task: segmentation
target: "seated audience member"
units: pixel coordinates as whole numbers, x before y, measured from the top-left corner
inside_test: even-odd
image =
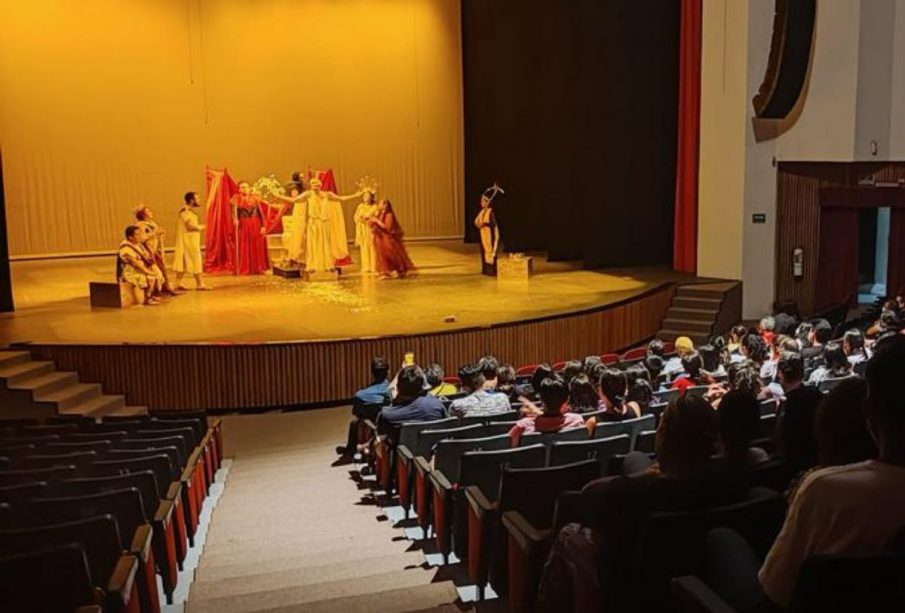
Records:
[[[848,329],[843,336],[843,350],[850,364],[853,366],[869,359],[869,356],[865,347],[865,342],[864,337],[860,330],[856,329]]]
[[[753,362],[757,365],[758,372],[768,356],[768,348],[762,337],[754,334],[750,334],[745,337],[742,343],[740,354],[743,359]]]
[[[593,412],[603,408],[597,387],[592,382],[587,375],[581,374],[574,378],[569,386],[569,398],[567,410],[571,412],[580,414]]]
[[[390,383],[388,379],[389,365],[386,359],[376,355],[370,362],[371,381],[370,385],[357,391],[353,397],[352,409],[353,417],[349,426],[346,446],[336,446],[336,454],[352,456],[357,451],[357,435],[358,421],[363,419],[376,420],[382,406],[388,404],[390,400]]]
[[[684,394],[687,388],[707,384],[707,381],[702,370],[703,362],[698,352],[694,351],[682,357],[683,373],[679,375],[673,382],[670,387],[679,390]]]
[[[662,359],[665,359],[665,345],[663,341],[655,338],[648,343],[647,350],[647,356],[656,356]]]
[[[682,359],[685,355],[692,353],[695,349],[693,341],[689,337],[681,336],[676,339],[675,344],[675,349],[676,353],[675,357],[669,359],[666,363],[663,370],[670,379],[674,378],[679,373],[683,372]]]
[[[659,389],[661,377],[665,364],[662,358],[656,355],[647,355],[644,360],[643,363],[649,374],[649,376],[652,386]]]
[[[853,375],[851,365],[842,347],[842,345],[836,342],[831,342],[826,345],[824,352],[824,359],[825,363],[813,370],[807,382],[810,385],[817,385],[825,380],[833,378],[841,378]]]
[[[889,301],[888,308],[884,308],[880,315],[879,319],[867,330],[867,336],[873,338],[877,338],[888,332],[898,333],[901,328],[902,314],[901,310],[895,310],[895,301]]]
[[[720,351],[714,344],[706,344],[698,347],[698,354],[701,356],[703,376],[708,379],[721,378],[727,375],[725,368],[720,360]]]
[[[752,394],[756,397],[761,398],[763,389],[761,380],[759,376],[758,367],[754,362],[748,361],[732,362],[727,369],[727,378],[725,382],[711,384],[705,395],[706,399],[712,403],[714,407],[718,407],[721,397],[730,391],[737,390]]]
[[[543,381],[540,386],[541,414],[523,417],[519,419],[509,432],[513,447],[518,447],[521,435],[536,432],[553,433],[580,427],[585,428],[585,422],[582,416],[573,412],[566,411],[566,404],[569,398],[569,390],[563,379],[557,376]]]
[[[605,411],[603,421],[619,421],[639,417],[641,413],[640,406],[635,402],[626,402],[625,398],[627,393],[627,378],[625,372],[615,368],[607,368],[602,373],[598,385],[600,397],[601,409]]]
[[[484,356],[479,360],[478,365],[484,378],[483,388],[487,390],[495,390],[497,385],[499,362],[494,356]]]
[[[774,315],[774,324],[775,322],[774,332],[778,335],[794,336],[796,328],[799,322],[796,316],[785,312],[779,312]]]
[[[654,400],[654,396],[653,389],[649,381],[646,378],[638,377],[633,379],[631,383],[628,384],[628,388],[625,399],[625,404],[629,407],[637,407],[639,415],[645,413],[650,405]]]
[[[469,364],[461,367],[458,373],[464,390],[470,392],[468,396],[453,401],[450,406],[450,413],[458,417],[494,415],[511,411],[508,397],[504,394],[485,389],[484,385],[485,381],[482,366],[478,364]]]
[[[714,588],[733,607],[745,606],[746,610],[767,610],[772,606],[787,608],[791,603],[802,564],[810,557],[820,555],[847,556],[871,556],[885,553],[905,526],[905,412],[901,392],[902,365],[905,361],[905,338],[899,337],[881,343],[866,368],[867,398],[864,406],[868,429],[877,443],[878,457],[857,463],[823,468],[813,471],[803,479],[792,499],[783,527],[757,573],[757,558],[735,532],[716,531],[708,538],[711,552],[722,554],[711,559],[709,566],[718,569]]]
[[[634,611],[637,585],[643,585],[643,577],[632,576],[630,570],[639,531],[646,516],[651,512],[693,510],[731,502],[740,497],[742,487],[722,463],[712,459],[718,448],[719,433],[716,413],[706,401],[699,397],[679,397],[664,410],[655,438],[656,462],[644,473],[632,476],[607,477],[593,481],[583,488],[580,506],[583,518],[580,524],[568,524],[559,534],[552,548],[540,581],[537,611]]]
[[[864,414],[864,403],[868,395],[867,384],[862,378],[853,377],[841,382],[822,399],[816,410],[815,430],[817,449],[817,463],[818,467],[839,466],[877,458],[877,446],[868,429]]]
[[[806,367],[812,359],[822,357],[824,350],[824,345],[830,340],[832,333],[832,327],[828,321],[824,319],[816,319],[811,322],[811,328],[808,339],[809,343],[808,347],[801,350],[802,357],[805,361]]]
[[[771,316],[765,316],[758,322],[758,332],[766,345],[771,346],[776,335],[775,329],[776,323],[775,318]]]
[[[809,322],[801,322],[796,329],[794,336],[798,344],[798,351],[799,353],[806,348],[811,347],[811,333],[813,329],[813,325]]]
[[[509,364],[501,364],[497,370],[497,381],[496,392],[504,394],[508,398],[510,403],[515,403],[520,402],[521,393],[516,383],[516,372],[514,367]]]
[[[439,364],[434,363],[429,365],[424,373],[431,388],[429,394],[435,396],[449,396],[458,393],[456,385],[444,381],[445,374],[442,368]]]
[[[577,376],[584,373],[582,361],[577,360],[570,360],[565,365],[562,373],[562,377],[568,387],[572,381]]]
[[[782,405],[778,417],[776,438],[777,450],[791,468],[795,471],[805,470],[815,465],[816,457],[815,421],[817,408],[822,399],[822,394],[815,388],[803,384],[804,367],[802,357],[797,354],[789,354],[780,360],[777,367],[777,377],[785,396],[785,401]]]
[[[582,372],[590,377],[593,371],[600,366],[604,364],[599,356],[595,355],[590,355],[586,356],[582,362]]]
[[[402,367],[396,378],[396,396],[390,405],[383,407],[377,417],[378,434],[387,436],[391,446],[396,443],[395,436],[399,425],[407,422],[428,421],[446,418],[446,414],[442,403],[438,397],[429,394],[430,387],[422,369],[415,365]]]
[[[523,402],[535,398],[543,380],[556,376],[555,372],[549,364],[544,363],[537,366],[531,377],[531,382],[528,384],[517,386],[519,394],[519,399]]]
[[[788,353],[799,353],[798,344],[796,340],[790,337],[778,334],[774,338],[773,344],[768,347],[768,353],[767,358],[762,364],[759,372],[761,379],[767,382],[771,382],[775,381],[776,375],[776,368],[779,360],[784,355]]]
[[[717,411],[722,444],[723,455],[732,468],[739,469],[747,469],[768,460],[770,456],[760,447],[751,446],[751,442],[757,438],[760,422],[760,409],[758,399],[749,392],[734,390],[729,392],[722,397]]]
[[[738,324],[731,328],[728,341],[726,345],[727,351],[731,354],[740,354],[742,342],[748,334],[747,328],[744,325]]]

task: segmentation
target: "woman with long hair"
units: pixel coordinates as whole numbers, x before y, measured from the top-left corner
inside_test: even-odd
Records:
[[[376,258],[376,269],[381,278],[388,278],[394,274],[402,277],[416,269],[402,242],[404,232],[395,215],[392,204],[389,200],[384,199],[379,202],[377,213],[370,221],[371,228],[374,236],[374,246]]]
[[[251,190],[250,184],[245,180],[238,183],[239,192],[232,197],[233,219],[236,226],[236,253],[237,257],[236,266],[237,273],[241,275],[253,275],[263,273],[268,267],[268,258],[265,234],[264,214],[261,206],[270,206],[265,200]]]

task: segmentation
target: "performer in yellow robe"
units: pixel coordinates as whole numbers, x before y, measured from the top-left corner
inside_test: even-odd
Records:
[[[361,268],[362,273],[373,273],[376,269],[374,237],[370,221],[377,215],[378,207],[376,203],[374,190],[365,189],[362,198],[362,202],[358,205],[354,214],[354,219],[356,231],[355,240],[355,245],[360,248]]]
[[[277,199],[303,206],[299,212],[299,220],[304,214],[304,222],[297,232],[304,232],[305,240],[304,252],[305,268],[308,272],[333,270],[350,263],[344,217],[341,203],[358,197],[360,192],[345,196],[339,196],[332,192],[323,191],[321,180],[313,176],[309,182],[309,189],[294,197],[276,195]]]
[[[187,192],[184,197],[185,205],[180,209],[177,221],[176,238],[174,249],[174,255],[173,268],[176,273],[176,281],[177,289],[184,290],[188,289],[181,283],[186,273],[193,275],[197,290],[207,290],[211,288],[204,284],[202,277],[203,267],[203,260],[201,250],[201,232],[207,226],[199,223],[199,219],[195,211],[199,206],[196,194],[192,192]]]

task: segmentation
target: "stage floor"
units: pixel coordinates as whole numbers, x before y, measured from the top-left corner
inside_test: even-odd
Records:
[[[210,276],[207,281],[215,290],[208,292],[190,291],[159,306],[91,310],[88,298],[88,281],[112,280],[114,256],[72,259],[13,262],[12,270],[16,313],[0,315],[0,342],[120,343],[249,342],[322,340],[427,333],[534,319],[602,306],[633,297],[665,281],[692,280],[664,268],[611,269],[595,271],[581,270],[576,263],[552,263],[535,254],[535,275],[523,282],[501,281],[481,275],[477,247],[456,242],[410,242],[407,247],[420,272],[405,279],[378,280],[374,275],[362,275],[354,265],[338,282],[309,283],[267,275],[250,277]]]

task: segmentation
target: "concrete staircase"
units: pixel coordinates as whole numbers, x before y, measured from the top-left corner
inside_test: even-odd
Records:
[[[741,283],[736,281],[727,281],[679,286],[677,289],[657,337],[664,340],[673,341],[680,336],[687,336],[697,345],[706,344],[712,336],[723,333],[730,327],[741,320]]]
[[[78,373],[57,371],[53,362],[32,360],[30,352],[5,350],[0,352],[0,418],[44,418],[62,415],[97,417],[112,416],[130,416],[148,414],[145,407],[126,406],[125,396],[104,394],[100,383],[81,383]]]

